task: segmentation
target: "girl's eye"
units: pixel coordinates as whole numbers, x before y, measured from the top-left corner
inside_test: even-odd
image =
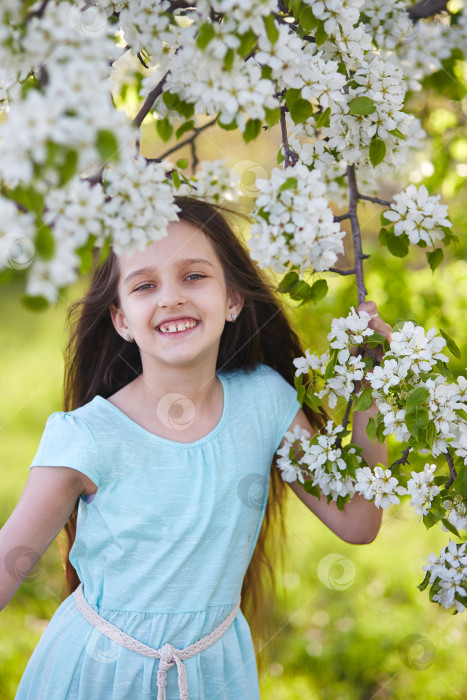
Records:
[[[206,277],[205,275],[200,274],[196,273],[192,273],[186,278],[188,279],[193,278],[202,279]]]
[[[135,289],[134,291],[138,291],[142,290],[146,287],[153,286],[149,283],[146,283],[136,288]]]

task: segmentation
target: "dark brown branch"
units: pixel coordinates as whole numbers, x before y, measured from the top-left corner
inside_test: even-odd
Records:
[[[142,107],[134,119],[133,122],[136,126],[140,127],[144,119],[148,114],[156,99],[161,95],[163,91],[163,87],[166,81],[168,76],[168,71],[161,80],[149,94],[146,99]]]
[[[421,19],[430,17],[446,9],[449,0],[421,0],[420,2],[406,8],[407,13],[412,21],[417,21]]]
[[[366,195],[361,195],[363,194],[358,193],[358,199],[364,200],[379,204],[383,206],[389,207],[394,203],[391,201],[389,201],[381,199],[380,198]]]
[[[37,10],[32,11],[26,16],[25,23],[26,24],[34,17],[36,17],[41,18],[43,15],[48,4],[50,0],[43,0],[43,1]]]
[[[335,222],[339,222],[346,219],[349,219],[350,217],[349,213],[347,211],[347,213],[342,215],[334,216],[333,221]]]
[[[445,485],[445,488],[448,489],[453,483],[457,477],[457,473],[454,464],[452,456],[448,449],[444,454],[449,467],[450,476],[448,480]]]
[[[141,55],[141,52],[137,52],[137,56],[141,64],[147,69],[148,69],[148,66],[143,59]]]
[[[286,109],[283,104],[280,109],[280,121],[281,127],[282,141],[284,149],[284,154],[285,160],[284,165],[286,169],[289,165],[294,166],[298,160],[298,156],[295,152],[290,149],[288,142],[285,113]]]
[[[401,457],[390,465],[389,468],[391,470],[396,466],[400,465],[405,466],[403,465],[409,464],[408,456],[411,451],[412,447],[407,447],[403,452]]]
[[[355,274],[355,270],[354,268],[349,270],[341,270],[337,268],[329,268],[329,270],[328,271],[336,273],[340,275],[346,276],[347,275],[351,275]]]
[[[186,145],[192,144],[199,133],[203,131],[211,126],[217,121],[217,117],[200,127],[193,128],[194,133],[188,138],[169,149],[160,156],[154,159],[145,159],[149,162],[159,162],[181,148]]]
[[[351,224],[354,254],[354,263],[355,273],[357,280],[358,300],[358,304],[364,302],[367,291],[365,287],[363,275],[363,267],[362,262],[364,258],[362,251],[362,246],[360,228],[357,213],[357,207],[359,195],[357,187],[355,168],[354,166],[347,166],[347,175],[349,187],[349,216]]]

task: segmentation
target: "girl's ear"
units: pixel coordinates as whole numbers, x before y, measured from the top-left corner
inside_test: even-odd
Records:
[[[126,335],[130,330],[126,322],[125,316],[122,311],[112,304],[109,308],[111,319],[114,326],[117,332],[125,339]]]
[[[244,297],[238,292],[232,289],[229,294],[228,303],[228,307],[226,315],[226,319],[230,321],[232,320],[231,316],[232,312],[237,318],[244,304]]]

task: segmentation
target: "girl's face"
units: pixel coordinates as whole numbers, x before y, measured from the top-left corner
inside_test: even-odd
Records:
[[[210,363],[215,367],[221,335],[226,321],[231,321],[231,314],[238,316],[244,302],[240,296],[227,290],[223,268],[208,237],[194,225],[183,220],[169,224],[167,236],[151,244],[143,251],[136,251],[131,257],[119,256],[120,274],[118,289],[121,306],[118,310],[113,304],[110,309],[113,325],[124,339],[129,332],[139,347],[144,370],[146,362],[156,363],[158,367],[193,364]]]

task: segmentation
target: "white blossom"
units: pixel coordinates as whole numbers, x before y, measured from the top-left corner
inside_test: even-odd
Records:
[[[375,466],[372,470],[368,467],[358,468],[356,472],[357,483],[355,485],[355,491],[359,492],[368,500],[374,499],[374,503],[376,507],[386,509],[392,504],[398,504],[400,500],[397,494],[402,495],[406,493],[405,487],[401,486],[397,478],[393,475],[389,469],[384,469],[379,466]]]
[[[412,497],[410,504],[414,509],[414,513],[425,515],[429,512],[433,498],[439,494],[440,490],[438,486],[433,483],[434,475],[436,468],[436,464],[425,464],[423,472],[419,472],[411,471],[412,478],[407,482],[407,492]]]
[[[447,217],[447,206],[438,203],[441,195],[429,196],[426,187],[423,185],[418,188],[414,185],[409,185],[405,190],[395,195],[394,202],[389,210],[384,213],[385,218],[394,223],[394,231],[395,235],[407,234],[411,243],[417,244],[421,241],[434,246],[437,239],[442,240],[445,234],[442,227],[450,227],[451,223]]]

